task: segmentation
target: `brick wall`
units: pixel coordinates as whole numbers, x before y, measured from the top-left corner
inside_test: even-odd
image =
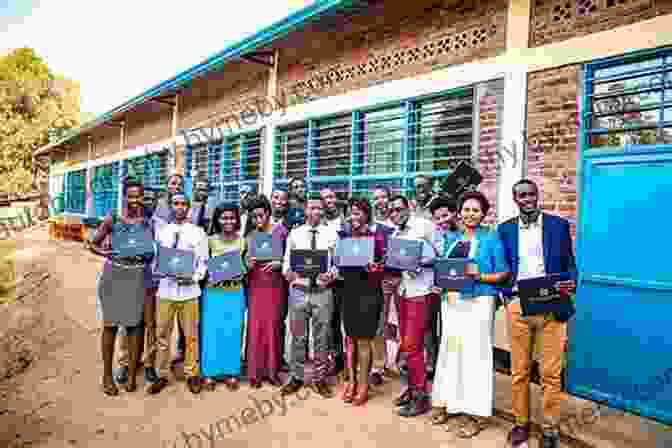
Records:
[[[479,130],[477,155],[478,159],[477,168],[483,177],[479,190],[487,197],[490,203],[490,210],[485,220],[486,224],[497,224],[497,200],[498,184],[500,172],[499,159],[497,152],[501,144],[501,130],[503,103],[503,80],[497,80],[480,85],[478,90],[479,96],[478,100]]]
[[[370,7],[365,15],[341,20],[338,25],[319,24],[288,37],[279,44],[281,53],[278,84],[280,91],[294,92],[314,98],[335,95],[385,81],[410,77],[429,72],[447,65],[461,63],[494,55],[505,48],[506,23],[508,2],[504,0],[485,1],[471,0],[456,4],[454,0],[435,1],[415,0],[411,6],[402,2],[380,2]]]
[[[672,13],[672,0],[532,0],[530,35],[531,47],[541,46],[553,42],[561,41],[635,23],[658,16]]]
[[[546,211],[569,219],[572,224],[572,235],[575,236],[575,226],[577,202],[577,103],[579,66],[575,65],[532,73],[528,77],[528,153],[527,162],[528,176],[540,186],[542,208]]]
[[[126,126],[125,148],[129,149],[167,139],[171,137],[172,131],[172,106],[160,103],[153,102],[149,102],[138,107],[133,113],[128,115]]]

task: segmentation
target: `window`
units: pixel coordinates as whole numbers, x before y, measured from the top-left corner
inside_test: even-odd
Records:
[[[116,213],[118,206],[119,178],[119,172],[120,162],[113,162],[108,164],[95,167],[93,171],[92,186],[92,191],[94,210],[95,217],[103,217],[111,213]]]
[[[86,169],[74,171],[66,173],[65,190],[65,212],[81,214],[85,213],[86,209]]]
[[[168,151],[145,155],[126,160],[126,174],[130,177],[138,178],[146,188],[151,188],[157,190],[165,190],[168,176]]]
[[[309,191],[315,192],[328,186],[341,194],[370,194],[376,185],[384,185],[396,193],[408,193],[412,186],[412,181],[420,172],[432,176],[442,176],[451,172],[461,161],[472,162],[474,143],[474,88],[469,87],[425,98],[398,102],[383,106],[300,122],[277,129],[274,150],[274,180],[277,185],[285,184],[292,176],[306,179]]]
[[[262,139],[261,131],[254,132],[225,137],[222,141],[215,144],[201,145],[193,147],[188,146],[185,155],[185,177],[190,184],[199,175],[207,175],[213,195],[220,201],[239,201],[239,185],[257,185],[259,181]]]
[[[583,127],[586,131],[584,147],[588,149],[611,149],[626,150],[631,145],[672,144],[672,52],[662,53],[650,54],[599,62],[587,66],[585,81],[586,109],[583,114]]]

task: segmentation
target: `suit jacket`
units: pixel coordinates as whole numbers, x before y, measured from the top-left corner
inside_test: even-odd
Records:
[[[542,213],[542,238],[545,272],[549,274],[569,272],[574,280],[576,280],[576,268],[569,223],[566,219],[550,214]],[[515,217],[499,225],[498,230],[504,249],[505,258],[511,269],[513,282],[517,280],[519,261],[519,217]]]

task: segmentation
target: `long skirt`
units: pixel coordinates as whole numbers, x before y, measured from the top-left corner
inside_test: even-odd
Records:
[[[214,378],[225,376],[241,376],[241,360],[240,356],[242,340],[242,328],[245,309],[245,302],[244,289],[241,287],[236,289],[212,288],[206,288],[202,296],[200,308],[201,316],[201,354],[200,358],[201,364],[201,375]]]
[[[448,413],[463,413],[477,416],[488,417],[492,416],[494,401],[493,340],[494,330],[494,298],[489,296],[461,299],[458,294],[449,293],[449,297],[441,297],[442,327],[440,348],[432,391],[432,406],[437,407],[444,407]]]
[[[282,339],[285,335],[281,334],[282,327],[283,309],[286,305],[287,293],[283,278],[279,272],[264,273],[260,268],[255,268],[249,274],[248,305],[247,334],[247,351],[246,355],[248,380],[259,381],[266,377],[275,378],[280,371],[282,356]]]
[[[145,266],[124,266],[114,263],[109,263],[104,266],[103,271],[99,278],[98,285],[98,296],[101,306],[103,325],[108,326],[115,325],[129,327],[138,326],[141,322],[145,299]]]

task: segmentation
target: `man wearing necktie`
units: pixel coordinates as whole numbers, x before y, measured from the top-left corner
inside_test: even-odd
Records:
[[[325,398],[333,397],[332,392],[326,382],[329,368],[329,354],[331,338],[331,325],[334,309],[332,285],[336,277],[335,269],[331,265],[337,238],[336,230],[321,223],[323,205],[319,196],[311,196],[306,203],[305,214],[306,223],[292,230],[288,238],[283,265],[283,273],[290,285],[289,300],[289,315],[291,339],[290,379],[281,389],[281,395],[288,395],[296,392],[303,387],[305,379],[305,365],[308,351],[307,347],[309,326],[313,336],[313,345],[314,357],[312,373],[312,387],[315,392]],[[307,277],[292,271],[290,261],[292,249],[329,250],[328,272]]]

